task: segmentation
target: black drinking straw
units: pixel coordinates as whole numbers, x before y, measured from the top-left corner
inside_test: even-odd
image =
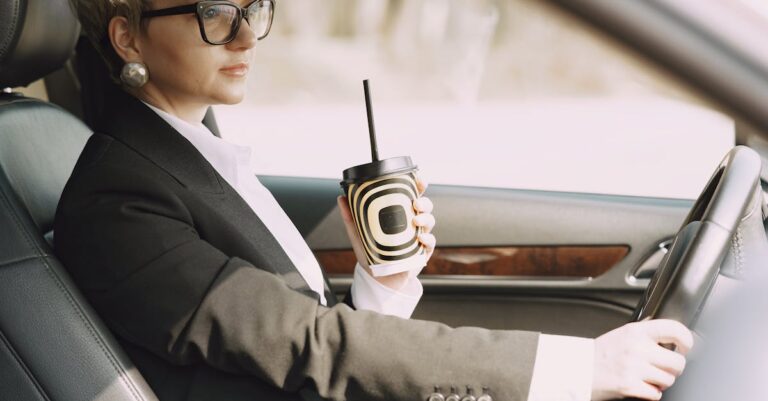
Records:
[[[363,81],[365,97],[369,132],[371,148],[371,152],[373,163],[379,161],[377,144],[373,117],[370,94],[368,81],[367,79]]]

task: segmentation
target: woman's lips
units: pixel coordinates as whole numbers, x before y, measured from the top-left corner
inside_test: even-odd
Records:
[[[221,72],[228,75],[240,77],[244,76],[247,74],[249,67],[247,63],[240,63],[229,66],[220,69]]]

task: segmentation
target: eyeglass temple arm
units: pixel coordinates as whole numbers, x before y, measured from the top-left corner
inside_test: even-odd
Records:
[[[141,17],[146,18],[162,16],[177,15],[181,14],[194,13],[196,12],[196,7],[195,3],[190,5],[186,5],[156,10],[151,10],[142,12]]]

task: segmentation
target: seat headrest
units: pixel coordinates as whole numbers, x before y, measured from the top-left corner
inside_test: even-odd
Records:
[[[26,86],[32,82],[43,77],[60,68],[72,54],[80,29],[78,21],[67,0],[1,0],[0,5],[0,88]]]

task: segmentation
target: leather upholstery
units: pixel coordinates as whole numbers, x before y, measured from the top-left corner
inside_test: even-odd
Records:
[[[38,399],[59,400],[149,400],[155,399],[151,391],[117,347],[114,341],[83,300],[59,264],[51,254],[48,246],[35,231],[35,227],[28,215],[24,216],[23,207],[13,199],[6,181],[0,181],[0,223],[10,234],[16,248],[4,247],[0,267],[0,355],[0,376],[9,381],[8,386],[0,386],[0,399],[21,401]]]
[[[0,4],[0,87],[9,87],[24,86],[60,68],[71,55],[79,32],[79,25],[67,0],[3,0]]]
[[[48,103],[19,96],[6,94],[0,97],[0,159],[0,165],[15,193],[21,200],[42,232],[51,231],[55,210],[62,190],[86,141],[90,135],[90,130],[81,122],[59,108]]]
[[[0,95],[0,400],[28,401],[37,400],[116,400],[120,401],[157,400],[156,396],[122,351],[110,333],[88,305],[54,255],[43,234],[51,228],[59,197],[78,156],[91,132],[83,123],[58,107],[42,101],[5,93]],[[71,53],[77,36],[77,24],[65,0],[5,0],[0,3],[0,87],[25,85],[60,67]]]
[[[0,102],[0,225],[3,229],[0,239],[0,399],[20,401],[42,399],[69,400],[154,400],[155,396],[77,290],[53,254],[42,233],[50,227],[59,194],[90,131],[79,121],[52,105],[31,99],[5,95]]]

